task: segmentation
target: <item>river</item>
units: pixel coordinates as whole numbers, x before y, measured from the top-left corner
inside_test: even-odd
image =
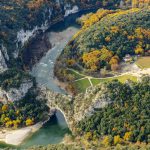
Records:
[[[76,18],[80,17],[83,14],[88,13],[96,10],[90,10],[86,11],[83,11],[69,16],[63,21],[56,24],[47,31],[48,35],[49,35],[49,39],[53,47],[47,53],[40,61],[40,62],[35,65],[32,70],[31,73],[36,79],[37,83],[42,86],[44,86],[54,91],[54,92],[65,93],[64,89],[63,91],[56,83],[55,84],[53,71],[55,62],[57,58],[60,54],[67,43],[72,37],[80,28],[76,23]],[[63,115],[60,111],[57,111],[56,115],[49,121],[40,129],[30,137],[24,141],[24,143],[18,147],[15,147],[4,144],[0,144],[0,148],[9,147],[20,149],[24,149],[28,147],[30,147],[34,145],[44,145],[60,143],[63,139],[66,133],[70,133],[67,124]]]

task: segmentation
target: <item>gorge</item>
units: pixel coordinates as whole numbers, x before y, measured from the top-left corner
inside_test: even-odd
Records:
[[[150,37],[149,26],[149,2],[141,2],[145,4],[143,5],[129,1],[125,1],[119,0],[115,1],[97,0],[51,0],[9,0],[6,2],[0,2],[0,96],[0,142],[0,149],[25,149],[38,150],[46,148],[50,150],[56,149],[67,150],[89,149],[110,148],[115,148],[119,145],[125,146],[144,143],[149,146],[149,111],[150,85],[149,50],[150,46],[149,41]],[[125,54],[130,58],[131,62],[124,62]],[[141,68],[140,63],[146,60],[144,64],[147,68]],[[119,69],[114,71],[113,67]],[[132,5],[133,9],[127,9],[131,7]],[[67,146],[71,143],[71,147]]]
[[[59,55],[65,46],[72,37],[79,29],[80,27],[76,23],[76,19],[82,15],[95,10],[89,10],[85,11],[82,11],[78,13],[72,15],[65,18],[65,20],[54,25],[46,32],[48,39],[46,40],[49,40],[52,46],[52,47],[47,53],[32,69],[31,74],[35,77],[37,82],[41,87],[45,87],[57,93],[60,93],[65,94],[66,92],[59,87],[55,81],[53,72],[54,66],[56,59]],[[22,148],[39,144],[39,141],[43,141],[42,145],[56,143],[61,141],[66,133],[68,132],[68,129],[64,129],[64,128],[68,128],[67,124],[60,111],[59,110],[57,116],[56,120],[58,119],[58,122],[60,122],[60,124],[64,124],[62,126],[57,123],[57,121],[50,120],[49,122],[32,136],[28,139],[23,142],[19,147]],[[2,144],[0,147],[6,147],[9,145]],[[43,140],[41,139],[45,136],[48,137]],[[56,140],[52,138],[56,136]],[[49,132],[48,136],[47,132]],[[59,131],[59,132],[56,131],[60,130]],[[42,136],[39,135],[43,134],[42,135]]]

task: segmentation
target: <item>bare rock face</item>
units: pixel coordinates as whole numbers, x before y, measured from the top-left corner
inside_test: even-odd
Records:
[[[5,61],[5,59],[1,50],[0,51],[0,73],[5,72],[3,71],[7,70],[7,65]]]
[[[75,0],[73,1],[58,0],[46,1],[41,2],[41,3],[38,8],[35,8],[36,5],[32,7],[28,5],[28,1],[23,0],[19,6],[17,1],[12,2],[10,1],[5,2],[1,1],[2,8],[7,8],[7,6],[12,6],[15,11],[15,9],[17,10],[12,13],[8,13],[10,12],[6,10],[3,10],[2,18],[4,18],[4,21],[0,20],[1,25],[2,29],[2,35],[0,41],[0,50],[3,45],[5,45],[6,49],[6,53],[4,55],[7,53],[8,53],[8,57],[12,59],[7,59],[5,56],[2,57],[0,53],[0,70],[3,70],[5,68],[7,63],[8,68],[13,67],[15,62],[16,67],[19,59],[20,62],[19,66],[20,64],[21,68],[24,64],[22,64],[22,56],[24,57],[25,65],[27,65],[27,55],[30,57],[28,66],[29,68],[31,64],[37,63],[35,62],[42,57],[49,48],[49,45],[47,49],[47,42],[46,40],[46,44],[45,44],[42,39],[41,41],[40,40],[38,36],[38,32],[40,31],[44,32],[53,25],[65,19],[65,17],[66,17],[71,14],[76,13],[81,10],[97,7],[97,5],[96,1],[89,1],[87,2]],[[46,45],[36,51],[35,48],[36,50],[35,42],[30,42],[33,40],[38,42],[36,43],[41,42],[42,45]],[[5,64],[4,61],[3,57],[8,60],[6,62]],[[17,17],[13,21],[13,15]],[[10,22],[8,28],[7,26],[7,22]],[[12,25],[14,27],[11,29]],[[6,34],[7,36],[7,41],[6,38]],[[32,50],[33,47],[33,52]]]
[[[65,14],[64,16],[66,17],[71,14],[75,13],[79,11],[79,7],[76,5],[72,7],[71,6],[70,4],[67,4],[64,6]]]
[[[11,88],[7,91],[6,91],[2,89],[0,89],[0,101],[4,103],[8,102],[8,101],[12,102],[17,101],[23,98],[27,93],[30,88],[33,87],[33,82],[31,81],[26,81],[22,83],[21,84],[19,88]]]
[[[51,48],[51,44],[49,40],[48,35],[45,33],[44,35],[42,31],[38,31],[38,35],[31,41],[29,43],[25,49],[23,53],[23,61],[24,65],[25,65],[31,68],[34,64],[36,64],[45,53]]]
[[[91,116],[95,111],[95,109],[102,108],[106,107],[108,104],[112,103],[112,102],[109,95],[107,93],[107,87],[104,85],[97,85],[99,86],[89,88],[86,93],[83,93],[78,95],[74,97],[68,96],[70,95],[65,95],[57,93],[55,93],[47,89],[42,89],[42,94],[48,101],[47,100],[47,104],[50,108],[54,108],[59,110],[63,113],[67,123],[68,123],[69,128],[73,131],[75,124],[80,121],[86,117]]]

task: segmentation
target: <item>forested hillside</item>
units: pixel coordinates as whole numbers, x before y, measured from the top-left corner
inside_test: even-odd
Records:
[[[2,128],[0,135],[0,141],[9,142],[6,135],[12,137],[16,134],[6,134],[4,129],[15,129],[33,125],[39,122],[45,122],[50,116],[55,114],[57,109],[61,111],[72,133],[64,138],[64,143],[54,145],[40,146],[34,146],[28,149],[56,149],[61,150],[90,149],[94,150],[105,149],[118,149],[118,144],[121,149],[138,149],[140,148],[149,149],[150,135],[150,77],[145,75],[149,70],[150,43],[150,0],[0,0],[0,128]],[[64,45],[72,34],[68,37],[62,35],[76,32],[69,27],[65,32],[51,32],[49,28],[55,25],[69,15],[83,10],[98,11],[95,13],[91,13],[84,15],[76,20],[81,29],[74,35],[64,49]],[[39,64],[41,65],[36,71],[35,79],[29,72],[33,65],[37,63],[47,51],[51,49],[54,45],[53,53],[49,53],[48,58]],[[127,67],[128,71],[119,69],[122,60],[127,56],[135,58],[134,63],[123,63],[123,66]],[[62,118],[58,115],[57,122],[59,127],[63,123]],[[43,39],[45,48],[36,44]],[[63,48],[63,50],[56,62],[56,57]],[[52,136],[53,144],[57,138]],[[49,36],[54,36],[56,42]],[[60,86],[65,89],[66,93],[59,87]],[[131,71],[130,66],[136,70]],[[56,127],[57,133],[61,134]],[[54,80],[55,75],[58,80]],[[45,140],[41,132],[41,137]],[[36,45],[33,49],[32,44]],[[64,24],[70,23],[64,21]],[[138,56],[142,56],[140,60]],[[12,138],[12,145],[14,139]]]
[[[21,49],[23,50],[26,46],[27,42],[28,44],[29,39],[35,36],[38,29],[45,31],[52,24],[59,21],[64,19],[64,16],[66,16],[71,13],[74,12],[85,9],[94,8],[107,8],[114,9],[118,8],[141,7],[146,7],[149,5],[149,1],[145,1],[131,0],[127,1],[121,0],[101,0],[103,1],[95,0],[63,0],[59,1],[55,0],[51,1],[52,0],[9,0],[5,1],[1,1],[0,4],[0,38],[0,48],[1,50],[7,65],[10,66],[15,66],[14,62],[16,63],[15,59],[17,59],[17,65],[21,62],[22,62],[21,58],[22,52],[21,54]],[[11,58],[7,57],[7,53],[9,57]],[[19,54],[19,59],[18,57]]]
[[[55,23],[64,19],[64,16],[66,16],[70,13],[74,11],[77,11],[94,7],[99,7],[106,6],[115,8],[115,7],[119,6],[119,4],[120,0],[114,1],[105,1],[100,2],[97,0],[87,1],[71,0],[67,1],[63,0],[59,1],[53,0],[55,1],[47,0],[10,0],[6,1],[1,1],[0,4],[0,47],[2,50],[2,54],[4,55],[6,63],[9,66],[14,66],[15,59],[18,59],[16,65],[17,65],[22,61],[21,58],[21,49],[23,50],[30,38],[34,37],[35,36],[38,29],[41,30],[45,31],[50,25]],[[10,57],[8,60],[3,53],[7,53]],[[18,57],[18,52],[20,56]]]
[[[39,91],[34,88],[33,88],[29,90],[25,97],[24,96],[21,100],[13,102],[8,102],[4,104],[0,101],[0,128],[4,128],[3,127],[7,128],[11,128],[15,129],[20,128],[25,126],[29,126],[35,124],[40,121],[46,121],[44,120],[48,119],[49,115],[48,115],[50,110],[46,104],[46,100],[42,99],[43,98],[39,99],[38,96]]]
[[[54,94],[49,97],[63,112],[73,134],[65,136],[64,141],[65,145],[60,144],[54,145],[49,145],[44,148],[51,149],[61,149],[68,150],[72,149],[95,150],[103,149],[114,150],[135,150],[139,149],[144,150],[149,150],[150,146],[149,144],[150,140],[150,126],[149,128],[150,118],[149,119],[150,111],[149,109],[150,105],[150,76],[145,76],[137,83],[132,82],[122,83],[117,80],[114,80],[106,83],[100,84],[95,87],[89,88],[87,92],[78,95],[71,99],[67,97],[58,94],[54,95]],[[39,146],[38,149],[43,149],[43,146]],[[36,146],[29,149],[36,149]]]
[[[124,144],[129,144],[130,142],[139,143],[143,142],[145,143],[149,143],[150,139],[150,125],[149,127],[150,120],[149,115],[150,117],[150,109],[149,111],[150,105],[150,78],[148,77],[147,77],[142,80],[142,82],[134,84],[122,84],[117,81],[111,82],[112,83],[107,83],[108,93],[106,94],[110,95],[112,103],[107,106],[107,107],[99,109],[95,109],[95,113],[93,115],[86,118],[78,123],[78,134],[80,134],[81,138],[82,138],[90,142],[98,142],[101,138],[101,144],[107,146],[111,145]]]
[[[82,17],[78,21],[82,26],[82,28],[73,38],[68,44],[58,59],[56,67],[56,74],[58,78],[63,76],[63,71],[57,68],[71,67],[72,68],[83,68],[89,71],[98,71],[103,68],[111,69],[117,66],[124,56],[127,54],[133,55],[138,54],[145,55],[149,55],[150,43],[150,8],[144,9],[135,8],[128,10],[107,10],[101,9],[96,12],[98,13],[92,14],[92,13]]]

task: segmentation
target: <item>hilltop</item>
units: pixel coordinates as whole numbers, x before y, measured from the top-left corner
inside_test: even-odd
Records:
[[[107,74],[108,77],[116,75],[116,71],[123,69],[122,64],[123,60],[129,59],[129,62],[135,62],[138,56],[150,56],[150,42],[149,44],[150,38],[150,22],[148,18],[150,17],[150,9],[148,8],[146,9],[134,8],[127,10],[113,10],[99,9],[96,13],[92,14],[92,13],[84,16],[77,20],[82,26],[81,30],[72,38],[63,51],[57,60],[55,67],[55,74],[60,81],[67,82],[72,82],[82,78],[87,75],[98,78],[104,78]],[[131,66],[128,64],[124,64],[123,66]],[[73,87],[68,87],[74,90],[74,84]]]

